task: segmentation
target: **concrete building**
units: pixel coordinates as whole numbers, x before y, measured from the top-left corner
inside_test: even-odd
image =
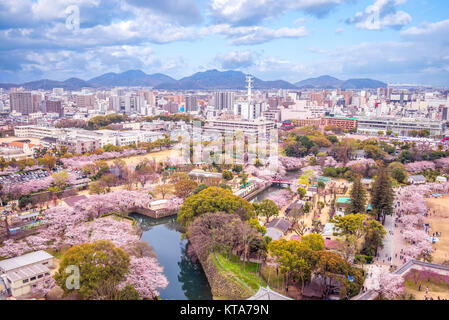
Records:
[[[77,95],[76,98],[76,104],[77,106],[82,108],[85,107],[85,108],[94,107],[95,103],[95,96],[93,95],[87,94],[83,94],[81,95]]]
[[[237,131],[241,131],[247,136],[259,136],[267,138],[270,134],[271,130],[273,130],[275,125],[274,122],[261,119],[251,121],[247,120],[226,120],[210,119],[212,120],[207,120],[203,128],[204,132],[209,133],[234,134]]]
[[[423,119],[415,118],[382,117],[371,118],[365,117],[357,117],[357,124],[358,132],[366,134],[376,134],[380,131],[385,132],[389,130],[401,136],[409,136],[412,130],[429,130],[431,136],[443,135],[445,128],[445,122],[438,120]]]
[[[14,135],[18,137],[29,137],[38,138],[51,137],[55,137],[62,133],[63,129],[56,128],[52,127],[44,127],[32,125],[26,125],[24,126],[15,126],[14,129]]]
[[[353,129],[357,129],[357,119],[353,118],[343,117],[325,117],[321,119],[321,125],[324,126],[334,126],[349,130]]]
[[[48,113],[56,113],[60,115],[58,116],[62,116],[63,114],[63,110],[61,101],[57,100],[47,100],[47,98],[46,97],[45,104],[45,112]]]
[[[231,110],[233,109],[235,94],[232,92],[215,92],[214,95],[214,101],[213,106],[218,110],[225,110],[223,109]]]
[[[12,296],[17,297],[24,295],[28,293],[37,286],[39,281],[44,281],[44,278],[50,276],[50,270],[53,266],[53,256],[44,251],[40,250],[17,257],[0,261],[0,277],[4,283],[8,291]]]
[[[196,96],[186,96],[185,99],[185,110],[183,111],[188,112],[197,111],[198,109],[198,105]]]
[[[10,102],[11,110],[20,113],[24,115],[27,115],[36,111],[33,107],[33,103],[32,94],[29,92],[12,92],[14,93],[10,93]]]

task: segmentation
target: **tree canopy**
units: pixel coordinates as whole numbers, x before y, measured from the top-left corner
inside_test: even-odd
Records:
[[[236,213],[245,220],[247,220],[255,215],[255,212],[253,206],[242,198],[234,195],[231,191],[218,187],[210,187],[186,198],[182,206],[178,212],[178,222],[184,226],[188,226],[194,219],[196,217],[205,213],[221,212],[230,213]]]
[[[115,288],[120,281],[124,279],[125,274],[128,272],[128,268],[130,261],[128,254],[123,249],[116,247],[109,241],[100,240],[93,243],[86,243],[75,246],[68,250],[64,255],[58,271],[55,275],[55,282],[63,289],[65,294],[74,292],[76,290],[67,288],[66,281],[70,282],[71,273],[66,273],[66,268],[70,266],[77,266],[79,269],[79,281],[80,287],[78,291],[79,295],[84,299],[101,298],[105,295],[109,295]]]

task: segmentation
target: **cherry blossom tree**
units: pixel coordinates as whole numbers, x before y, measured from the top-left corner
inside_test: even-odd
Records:
[[[280,156],[279,155],[278,159],[281,165],[282,164],[285,169],[290,171],[291,170],[296,170],[302,168],[306,163],[306,162],[305,158],[288,157]]]
[[[405,289],[404,280],[401,275],[390,273],[386,267],[382,267],[375,265],[371,265],[368,272],[368,276],[364,284],[368,290],[372,290],[379,294],[380,298],[391,300],[395,299],[397,297],[404,292]]]
[[[363,166],[367,166],[371,167],[375,165],[376,165],[376,163],[373,159],[369,158],[365,158],[367,159],[354,160],[350,161],[345,165],[348,167],[350,167],[356,165]]]
[[[288,190],[284,189],[283,189],[271,194],[266,198],[273,201],[277,206],[280,209],[286,206],[293,197],[294,194]]]
[[[417,173],[428,170],[434,170],[436,167],[434,162],[428,161],[416,161],[418,162],[413,162],[406,165],[406,170],[412,173]]]
[[[131,256],[130,259],[129,271],[124,281],[119,285],[119,289],[123,288],[128,284],[134,287],[142,298],[152,299],[159,295],[159,290],[166,288],[168,284],[168,280],[163,274],[163,269],[155,258],[147,257],[140,257]]]

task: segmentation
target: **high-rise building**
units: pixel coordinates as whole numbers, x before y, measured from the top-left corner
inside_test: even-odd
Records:
[[[60,117],[61,116],[63,115],[62,103],[58,100],[48,100],[46,96],[45,105],[45,112],[48,113],[58,113]]]
[[[216,92],[214,95],[214,105],[215,109],[219,110],[228,109],[226,110],[231,110],[233,109],[234,99],[234,93],[232,92]]]
[[[185,112],[197,111],[198,109],[198,105],[196,96],[186,96],[185,99]]]
[[[95,96],[93,95],[83,94],[81,95],[77,95],[76,98],[76,105],[79,107],[94,107],[95,103]]]
[[[172,101],[170,101],[164,105],[163,108],[165,110],[171,114],[176,113],[179,111],[179,105],[176,103]]]
[[[442,110],[442,120],[448,120],[448,107],[443,107]]]
[[[11,110],[22,114],[27,115],[34,112],[33,108],[33,104],[32,95],[30,92],[12,92],[14,93],[10,93],[10,102]]]

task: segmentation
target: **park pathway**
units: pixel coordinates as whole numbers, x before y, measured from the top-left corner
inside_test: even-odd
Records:
[[[393,264],[394,260],[395,252],[395,233],[394,220],[394,216],[386,216],[384,227],[387,233],[383,243],[384,245],[382,249],[378,250],[378,255],[376,258],[376,262],[384,264],[389,265]]]

